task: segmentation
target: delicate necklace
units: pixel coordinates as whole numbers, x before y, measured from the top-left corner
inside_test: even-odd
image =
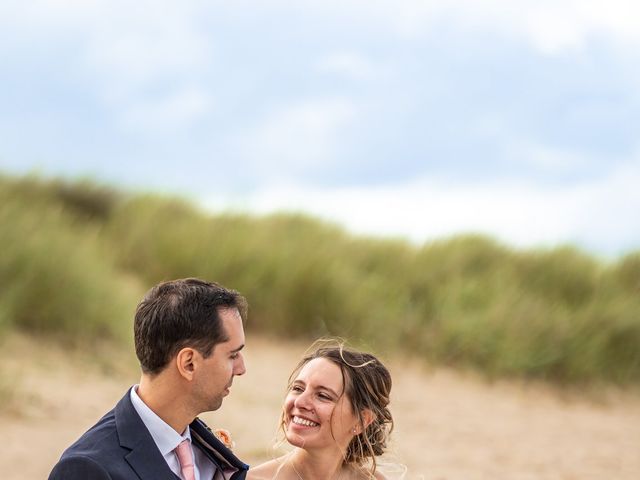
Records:
[[[297,476],[299,480],[304,480],[304,479],[298,471],[295,466],[293,460],[289,460],[291,461],[289,462],[292,468]],[[338,480],[342,477],[342,473],[341,471],[337,479]]]
[[[293,461],[290,462],[290,463],[299,480],[304,480],[300,473],[296,469]]]

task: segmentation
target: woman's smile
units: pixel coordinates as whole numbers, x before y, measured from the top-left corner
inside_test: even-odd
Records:
[[[318,427],[320,424],[316,422],[310,420],[299,416],[293,416],[291,422],[296,425],[298,426],[307,427]]]

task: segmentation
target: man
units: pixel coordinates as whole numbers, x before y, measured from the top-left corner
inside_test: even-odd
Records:
[[[135,347],[142,371],[140,383],[129,390],[116,406],[66,450],[49,476],[49,480],[70,479],[122,480],[127,479],[156,480],[240,480],[245,478],[248,467],[231,453],[197,417],[200,413],[218,409],[229,392],[234,376],[246,373],[241,351],[244,346],[243,318],[247,304],[242,296],[217,284],[191,278],[161,283],[150,290],[136,309],[134,327]]]

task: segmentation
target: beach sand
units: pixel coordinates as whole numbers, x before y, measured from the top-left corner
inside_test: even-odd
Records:
[[[475,375],[442,368],[428,368],[415,362],[393,359],[388,361],[394,382],[391,407],[396,424],[387,461],[407,468],[405,479],[524,480],[636,480],[640,478],[640,394],[636,391],[606,390],[585,394],[538,383],[505,380],[489,382]],[[122,361],[98,362],[82,352],[71,352],[21,335],[13,335],[4,342],[0,358],[0,400],[0,429],[6,444],[0,452],[0,469],[3,480],[44,479],[64,449],[118,401],[130,385],[139,380],[132,354],[115,350],[109,354]],[[248,371],[245,376],[236,378],[230,394],[219,411],[201,416],[213,428],[225,428],[230,431],[236,444],[235,452],[248,463],[253,464],[273,457],[278,416],[288,376],[307,344],[249,336],[245,354]]]

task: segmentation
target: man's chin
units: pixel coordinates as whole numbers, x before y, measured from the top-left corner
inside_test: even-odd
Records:
[[[205,411],[213,411],[218,410],[221,406],[223,401],[223,397],[218,397],[216,398],[211,400],[207,406],[207,410]]]

